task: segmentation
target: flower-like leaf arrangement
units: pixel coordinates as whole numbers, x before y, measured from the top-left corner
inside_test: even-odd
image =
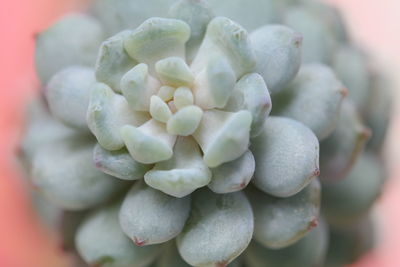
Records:
[[[286,26],[278,24],[253,27],[259,19],[249,16],[249,10],[259,13],[253,0],[247,6],[240,0],[234,0],[232,8],[221,6],[221,1],[209,1],[218,14],[239,18],[244,14],[243,23],[251,28],[251,32],[226,16],[216,16],[206,2],[197,0],[155,1],[98,0],[91,9],[95,16],[77,14],[66,16],[37,38],[36,61],[38,73],[45,86],[44,100],[37,101],[30,109],[30,122],[22,146],[23,160],[35,186],[55,204],[71,214],[79,213],[80,226],[72,232],[73,245],[85,262],[92,266],[138,267],[223,266],[242,266],[243,259],[249,267],[284,266],[280,262],[289,254],[293,256],[294,266],[315,266],[323,262],[328,240],[326,223],[320,217],[321,188],[319,159],[320,147],[326,151],[322,156],[327,181],[346,175],[369,134],[357,115],[353,104],[346,98],[347,90],[330,67],[301,56],[304,51],[302,34]],[[374,178],[380,174],[372,171],[370,190],[366,201],[348,207],[339,217],[355,217],[371,205],[382,186]],[[337,199],[337,190],[350,194],[358,179],[327,189],[326,199]],[[326,204],[326,216],[329,223],[338,221],[335,208]],[[293,10],[288,16],[288,22],[293,22],[298,14]],[[152,17],[138,21],[148,9]]]

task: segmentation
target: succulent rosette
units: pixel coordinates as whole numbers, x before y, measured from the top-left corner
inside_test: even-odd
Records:
[[[45,85],[44,98],[35,102],[30,109],[30,119],[22,147],[24,162],[35,186],[53,203],[70,214],[78,214],[80,223],[74,223],[72,244],[86,263],[92,266],[242,266],[244,261],[249,267],[268,266],[314,266],[324,263],[328,242],[328,227],[320,216],[321,194],[320,173],[320,143],[323,186],[323,208],[328,223],[336,226],[355,222],[366,214],[379,193],[383,182],[379,179],[381,167],[373,155],[363,157],[352,171],[352,166],[370,134],[357,113],[370,97],[363,90],[364,63],[344,65],[349,49],[336,48],[347,38],[341,26],[331,27],[340,19],[334,11],[318,4],[304,4],[307,8],[294,6],[293,1],[265,1],[265,10],[275,9],[277,15],[261,18],[262,10],[257,8],[262,1],[233,1],[230,9],[220,1],[181,0],[177,1],[120,1],[98,0],[92,7],[92,15],[80,14],[67,15],[38,37],[36,55],[37,72]],[[355,104],[347,98],[347,89],[326,63],[332,65],[347,76],[355,95],[362,94],[365,99]],[[359,172],[374,168],[368,175],[368,192],[352,203],[354,190],[361,182]],[[330,19],[315,26],[316,17],[323,8]],[[324,29],[329,29],[329,40],[315,41],[325,34]],[[346,68],[354,73],[359,70],[358,81],[346,73]],[[261,25],[272,22],[282,22],[294,28],[279,24]],[[303,28],[309,38],[303,43]],[[351,199],[352,205],[345,205],[345,198]],[[380,121],[377,116],[370,116],[373,122]],[[292,258],[288,263],[284,258],[290,254]],[[240,23],[250,28],[250,33]]]

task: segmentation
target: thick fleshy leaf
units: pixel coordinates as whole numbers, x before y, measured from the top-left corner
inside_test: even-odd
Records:
[[[194,76],[184,60],[179,57],[170,57],[159,60],[155,65],[155,69],[158,77],[162,83],[173,87],[186,86],[191,86],[194,80]]]
[[[208,6],[207,1],[189,0],[181,0],[175,2],[171,7],[169,11],[169,15],[175,19],[179,19],[186,22],[190,26],[191,30],[191,34],[189,39],[186,45],[186,55],[188,62],[192,61],[203,39],[208,24],[214,16],[212,10]]]
[[[320,161],[321,171],[321,178],[327,182],[331,181],[331,182],[339,180],[346,176],[351,169],[358,157],[370,135],[370,131],[365,127],[362,121],[352,102],[346,99],[343,103],[341,108],[341,112],[337,127],[331,135],[321,143],[321,157]]]
[[[125,49],[132,58],[142,63],[146,63],[149,67],[150,73],[154,74],[154,66],[157,61],[169,57],[179,57],[183,59],[185,58],[185,45],[190,36],[190,26],[183,21],[174,19],[158,18],[150,18],[144,22],[125,39]]]
[[[319,144],[316,137],[309,128],[294,120],[281,117],[270,117],[266,123],[263,132],[252,141],[251,150],[253,152],[256,162],[256,168],[253,181],[256,186],[263,191],[277,197],[288,197],[297,193],[319,175]]]
[[[370,215],[369,217],[353,225],[344,228],[330,227],[330,238],[329,248],[324,266],[329,267],[343,266],[349,264],[356,262],[360,257],[364,255],[373,248],[377,240],[376,231],[374,223]]]
[[[182,230],[189,215],[190,207],[190,197],[180,198],[172,197],[152,188],[142,182],[138,182],[127,194],[122,204],[119,214],[119,221],[124,232],[130,238],[139,246],[163,243],[176,237]]]
[[[148,111],[150,107],[150,101],[152,96],[156,94],[161,85],[159,81],[153,77],[148,73],[148,66],[145,64],[138,64],[124,75],[121,80],[121,86],[122,94],[124,95],[130,106],[133,110],[142,111]]]
[[[213,11],[219,16],[225,16],[239,23],[249,30],[252,30],[266,24],[277,23],[280,19],[280,5],[283,0],[254,0],[250,1],[246,0],[229,0],[229,6],[227,6],[227,2],[219,0],[208,0],[208,1]]]
[[[163,123],[167,123],[170,118],[171,118],[172,114],[172,113],[167,103],[162,100],[159,96],[155,95],[152,95],[150,101],[150,114],[154,120],[156,120]]]
[[[177,197],[183,197],[191,193],[196,189],[207,185],[211,179],[211,172],[203,161],[200,149],[194,140],[190,137],[179,137],[175,145],[173,156],[170,160],[160,162],[155,165],[154,169],[145,174],[145,181],[148,185],[165,193]]]
[[[201,121],[203,115],[203,111],[199,107],[192,105],[180,109],[170,118],[167,124],[167,132],[173,135],[188,136],[194,133],[198,127]]]
[[[209,110],[204,112],[202,120],[199,127],[193,135],[196,140],[199,144],[204,154],[204,160],[207,166],[214,168],[224,163],[237,159],[248,149],[250,129],[252,119],[251,112],[243,110],[235,113],[216,110]]]
[[[217,58],[213,59],[210,59],[196,77],[195,83],[193,89],[194,96],[196,104],[204,109],[223,108],[227,103],[234,89],[236,81],[236,78],[232,68],[228,61],[224,58]]]
[[[96,169],[92,161],[93,145],[90,139],[81,137],[75,135],[48,146],[43,147],[36,153],[33,161],[32,174],[32,178],[35,185],[48,197],[59,206],[65,209],[72,210],[77,210],[86,209],[107,201],[125,185],[122,181],[107,175]]]
[[[324,14],[315,9],[306,6],[306,5],[298,6],[287,9],[283,20],[284,24],[301,33],[304,38],[302,49],[302,58],[304,63],[312,63],[321,62],[327,64],[331,63],[332,57],[335,53],[335,50],[337,46],[337,42],[331,26],[330,21],[325,19]]]
[[[299,70],[301,62],[302,40],[303,38],[301,34],[283,25],[267,25],[258,29],[251,33],[250,37],[256,58],[257,58],[257,71],[264,79],[271,93],[274,94],[282,89],[295,77]]]
[[[91,94],[90,101],[87,113],[87,122],[90,129],[97,139],[101,146],[108,150],[118,150],[124,147],[124,143],[120,133],[120,128],[125,125],[131,125],[138,126],[142,124],[151,117],[147,114],[149,113],[133,111],[129,108],[127,101],[121,95],[114,93],[112,89],[105,84],[99,83],[94,85]]]
[[[255,226],[253,238],[262,245],[269,248],[276,249],[286,247],[293,244],[305,236],[311,230],[318,225],[320,202],[320,198],[321,188],[318,180],[314,180],[304,189],[292,197],[286,198],[278,198],[270,196],[252,187],[248,192],[248,196],[253,206],[255,221]]]
[[[123,233],[119,224],[118,218],[119,204],[114,204],[111,206],[107,206],[97,210],[88,216],[80,227],[76,236],[76,243],[77,249],[82,258],[91,266],[124,267],[143,267],[147,266],[161,253],[160,246],[156,245],[143,247],[138,247]]]
[[[241,190],[247,186],[253,176],[255,169],[255,162],[254,157],[251,151],[246,151],[242,156],[237,159],[223,164],[215,168],[211,168],[212,174],[212,179],[208,186],[213,192],[222,194],[227,193],[233,192]]]
[[[100,25],[97,21],[88,15],[80,14],[72,14],[64,17],[47,30],[37,36],[36,43],[36,49],[35,58],[37,71],[42,82],[44,84],[57,72],[66,67],[73,65],[93,66],[95,62],[99,46],[103,40],[104,36]]]
[[[210,61],[218,58],[222,58],[226,59],[233,70],[237,79],[247,73],[252,72],[255,68],[256,62],[246,30],[238,24],[227,18],[223,17],[215,17],[208,25],[204,39],[195,58],[191,66],[195,73],[200,72]]]
[[[172,242],[165,247],[160,257],[155,265],[155,267],[191,267],[191,265],[187,264],[182,258],[179,254],[175,242],[171,241]]]
[[[173,149],[176,139],[176,135],[171,135],[165,130],[165,125],[152,119],[151,119],[139,127],[128,125],[123,126],[120,131],[123,140],[131,156],[138,162],[146,164],[150,164],[170,159],[173,154]]]
[[[91,68],[79,66],[73,66],[64,69],[55,74],[51,79],[48,84],[45,91],[50,110],[53,115],[62,122],[71,127],[83,130],[88,130],[86,119],[86,115],[89,104],[90,94],[94,84],[96,82],[94,72]]]
[[[38,98],[33,100],[29,105],[25,115],[27,119],[26,125],[24,131],[24,135],[21,141],[20,147],[20,151],[23,163],[29,169],[32,160],[36,152],[45,146],[60,142],[66,137],[73,135],[75,131],[71,128],[65,126],[65,125],[54,119],[49,112],[43,99]]]
[[[273,98],[274,108],[271,112],[276,115],[292,118],[301,122],[310,128],[315,133],[320,141],[330,135],[336,126],[340,112],[340,108],[343,98],[347,95],[347,90],[337,78],[333,71],[328,66],[317,64],[307,64],[302,66],[298,75],[288,88],[282,91]]]
[[[187,223],[183,231],[177,238],[178,249],[180,254],[186,262],[193,266],[225,266],[244,251],[248,245],[251,239],[254,225],[253,220],[253,213],[250,204],[243,192],[238,192],[227,194],[215,194],[206,189],[194,193],[191,213]]]
[[[151,168],[151,165],[145,165],[135,161],[128,152],[126,148],[120,150],[114,151],[110,151],[103,148],[99,145],[96,145],[93,152],[93,160],[96,168],[107,174],[125,180],[135,180],[143,178],[145,173]]]
[[[167,102],[173,99],[175,91],[175,88],[174,88],[170,86],[161,86],[157,94],[163,101]]]
[[[91,12],[98,18],[109,35],[115,34],[123,30],[136,28],[145,20],[151,17],[158,16],[165,16],[167,10],[176,0],[148,0],[144,1],[138,0],[96,0],[91,3]]]
[[[372,86],[370,97],[369,106],[374,108],[369,108],[366,112],[366,123],[372,131],[372,137],[367,144],[367,149],[380,153],[382,152],[388,131],[391,118],[391,114],[393,114],[394,101],[393,97],[394,91],[391,89],[394,89],[392,82],[385,75],[379,74],[375,74],[372,78],[371,82]]]
[[[261,131],[266,120],[268,116],[271,111],[272,105],[270,95],[267,87],[263,79],[260,75],[256,73],[252,73],[244,76],[240,79],[236,85],[234,90],[227,104],[223,109],[230,111],[238,111],[244,109],[249,110],[252,115],[251,136],[254,137],[258,135]]]
[[[124,48],[124,39],[132,32],[128,30],[125,30],[108,39],[102,43],[100,48],[95,67],[95,72],[97,80],[98,81],[106,84],[110,87],[117,92],[121,92],[120,82],[123,75],[131,69],[137,64],[127,53]]]
[[[343,83],[349,90],[349,96],[353,101],[360,112],[363,112],[370,109],[368,103],[370,92],[370,77],[368,67],[368,59],[365,54],[361,51],[353,47],[347,46],[341,46],[336,52],[334,57],[333,64],[333,68],[335,72]]]
[[[173,98],[174,104],[175,106],[178,110],[190,105],[193,105],[194,101],[194,97],[192,92],[190,88],[186,87],[180,87],[176,89],[174,93],[174,100]]]
[[[328,246],[328,231],[327,227],[323,222],[321,224],[299,241],[289,247],[281,249],[269,249],[254,241],[250,245],[244,255],[245,262],[248,267],[263,267],[267,266],[292,267],[294,266],[299,267],[322,266],[324,262],[326,253]]]
[[[375,201],[381,194],[385,177],[383,166],[379,159],[374,154],[362,154],[357,161],[355,165],[347,177],[335,183],[329,184],[323,184],[322,191],[322,211],[328,222],[335,225],[347,225],[358,220],[363,219]]]

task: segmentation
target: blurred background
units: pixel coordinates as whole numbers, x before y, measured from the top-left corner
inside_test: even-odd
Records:
[[[0,267],[51,267],[68,266],[55,239],[40,223],[32,208],[23,178],[13,157],[16,151],[22,128],[24,105],[37,91],[38,81],[34,73],[33,55],[35,34],[46,28],[65,12],[84,8],[88,1],[78,0],[0,0]],[[400,258],[398,254],[400,243],[400,176],[400,18],[400,0],[326,0],[342,11],[355,42],[361,45],[373,55],[380,67],[391,74],[395,84],[394,96],[396,103],[387,143],[385,156],[390,170],[391,178],[386,185],[385,193],[381,197],[375,209],[380,227],[378,235],[378,244],[374,251],[364,257],[353,266],[362,267],[393,267],[400,266]]]

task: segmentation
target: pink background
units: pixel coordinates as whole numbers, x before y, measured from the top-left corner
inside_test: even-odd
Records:
[[[30,205],[25,186],[13,157],[21,130],[23,108],[26,102],[35,92],[38,84],[33,65],[34,34],[44,29],[63,13],[81,7],[85,1],[71,0],[0,0],[0,215],[0,267],[55,267],[68,266],[58,249],[54,237],[41,227]],[[370,50],[387,70],[393,73],[399,85],[400,77],[396,72],[400,73],[400,0],[329,0],[342,9],[348,22],[355,40]],[[391,267],[400,266],[400,213],[400,112],[397,104],[387,146],[386,155],[392,178],[387,185],[385,192],[375,209],[380,227],[379,244],[376,249],[354,266],[361,267]],[[396,100],[399,99],[399,90],[395,90]]]

